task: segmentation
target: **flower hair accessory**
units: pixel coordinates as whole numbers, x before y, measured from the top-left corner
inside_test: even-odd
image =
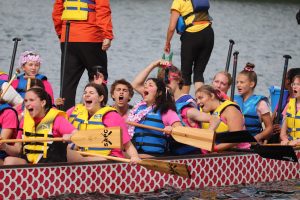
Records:
[[[136,113],[136,112],[141,105],[146,105],[146,102],[143,101],[135,105],[133,109],[131,110],[130,111],[128,116],[127,121],[134,122],[138,123],[139,122],[153,109],[153,106],[149,106],[146,108]],[[128,125],[128,133],[130,136],[132,138],[134,134],[134,126]]]
[[[35,62],[42,63],[42,61],[40,57],[41,56],[36,53],[32,51],[26,51],[22,53],[19,60],[19,65],[22,66],[28,62],[31,61]]]

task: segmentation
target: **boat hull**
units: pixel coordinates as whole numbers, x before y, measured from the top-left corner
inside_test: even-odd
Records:
[[[190,179],[152,171],[136,165],[133,166],[125,163],[98,163],[74,165],[69,164],[57,166],[42,165],[38,166],[19,166],[12,168],[2,167],[0,170],[0,188],[2,188],[0,199],[27,199],[54,196],[62,194],[73,193],[81,194],[91,192],[118,194],[134,193],[154,191],[167,185],[177,188],[183,189],[192,188],[199,188],[209,186],[220,186],[240,184],[244,183],[267,182],[300,178],[300,164],[297,163],[267,159],[262,158],[256,154],[248,153],[234,153],[230,154],[216,154],[205,156],[178,158],[173,160],[169,158],[172,162],[186,163],[189,167],[192,178]],[[297,157],[300,157],[300,150],[296,151]]]

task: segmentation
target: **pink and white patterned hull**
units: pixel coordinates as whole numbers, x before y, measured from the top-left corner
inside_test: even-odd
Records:
[[[167,185],[182,189],[191,188],[196,188],[208,186],[219,186],[259,182],[266,182],[300,178],[300,164],[296,163],[266,159],[260,157],[256,154],[247,154],[235,153],[231,155],[216,156],[216,155],[192,158],[184,158],[172,160],[172,162],[186,163],[189,167],[192,178],[188,179],[176,176],[151,171],[139,166],[132,166],[128,164],[118,163],[93,164],[77,165],[51,166],[32,166],[16,168],[0,168],[0,199],[22,199],[46,197],[69,193],[76,193],[80,194],[90,192],[110,193],[117,194],[146,192],[153,191]],[[297,156],[300,157],[300,151],[297,151]]]

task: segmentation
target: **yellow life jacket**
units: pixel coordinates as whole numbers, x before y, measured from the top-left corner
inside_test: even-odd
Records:
[[[87,20],[88,18],[88,13],[91,12],[95,12],[95,10],[88,7],[90,6],[87,5],[91,4],[95,4],[95,1],[91,0],[65,0],[64,4],[64,8],[61,19],[64,20]]]
[[[116,109],[109,106],[104,107],[98,110],[92,117],[88,118],[88,112],[84,105],[82,104],[77,104],[75,108],[70,117],[69,121],[79,130],[89,130],[103,128],[105,127],[103,123],[103,116],[109,112],[114,111],[116,111]],[[104,155],[109,155],[111,151],[110,149],[104,148],[100,148],[84,147],[86,148],[80,147],[80,150],[83,151]]]
[[[240,110],[237,104],[234,102],[227,100],[225,100],[221,105],[217,107],[217,108],[212,114],[212,115],[216,115],[220,117],[220,116],[225,109],[227,107],[231,105],[235,106],[236,107]],[[224,132],[228,131],[229,129],[227,124],[226,124],[222,121],[221,121],[218,127],[215,132],[217,133]],[[202,128],[207,129],[209,128],[209,123],[202,123]]]
[[[289,134],[294,140],[300,138],[300,111],[297,112],[296,109],[296,99],[294,98],[290,98],[286,114],[287,130],[287,131]]]
[[[7,74],[5,72],[1,71],[0,70],[0,75],[2,75]]]
[[[53,123],[56,117],[59,115],[64,117],[67,118],[67,114],[62,111],[55,109],[50,109],[49,111],[39,124],[36,127],[33,119],[28,112],[25,112],[22,138],[26,139],[27,138],[52,138],[54,137],[52,131]],[[38,163],[41,158],[47,158],[47,153],[49,148],[53,142],[54,141],[49,141],[51,142],[41,142],[25,143],[23,147],[23,152],[29,162],[34,164]]]

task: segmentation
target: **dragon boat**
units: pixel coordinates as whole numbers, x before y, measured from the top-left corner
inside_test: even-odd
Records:
[[[214,153],[206,155],[193,155],[181,157],[165,157],[159,159],[177,163],[187,164],[191,177],[187,178],[165,173],[149,170],[139,165],[132,165],[125,163],[108,161],[104,162],[76,163],[45,164],[16,166],[2,166],[0,169],[0,189],[1,187],[0,199],[28,199],[54,196],[71,193],[81,194],[93,192],[116,194],[123,194],[149,192],[154,191],[167,185],[180,189],[197,188],[201,188],[209,186],[222,186],[240,184],[249,184],[259,182],[265,182],[280,181],[290,179],[300,179],[300,163],[263,158],[257,154],[252,152],[226,152],[222,153]],[[300,149],[294,151],[299,159],[300,156]]]

